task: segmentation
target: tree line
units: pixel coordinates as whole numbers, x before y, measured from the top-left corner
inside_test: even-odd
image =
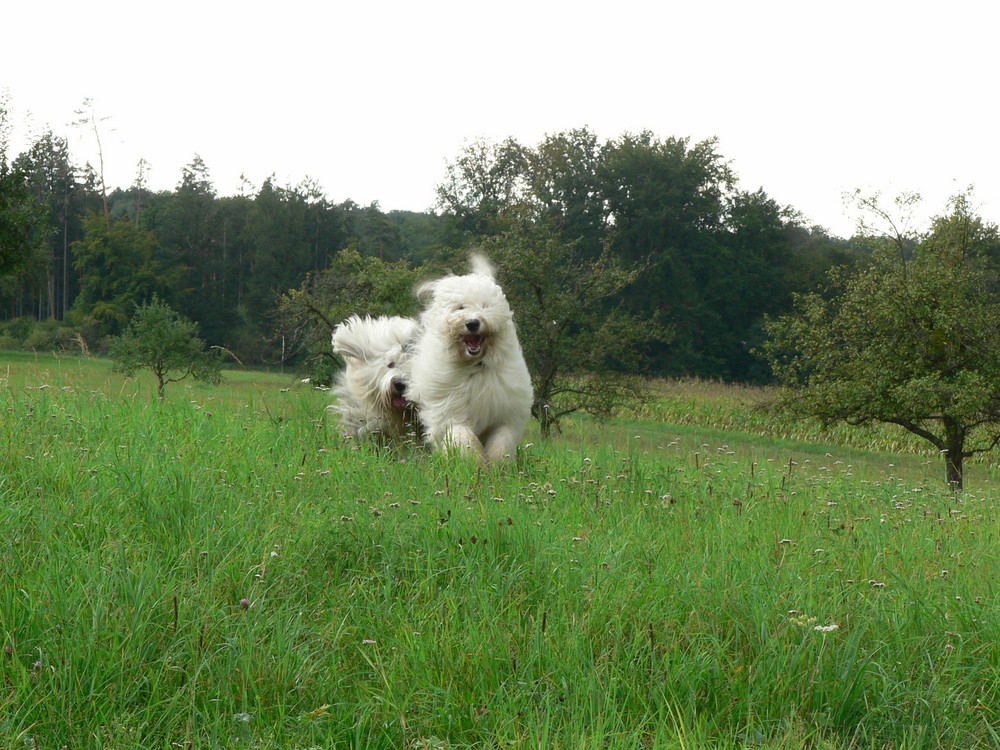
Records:
[[[30,250],[17,266],[0,278],[0,313],[9,339],[31,328],[43,349],[48,340],[75,328],[93,345],[120,332],[138,306],[155,294],[198,324],[207,340],[237,352],[245,361],[263,363],[281,360],[280,335],[270,318],[281,293],[300,284],[307,273],[325,268],[336,254],[348,246],[382,258],[416,257],[427,250],[427,224],[432,230],[436,217],[383,211],[376,204],[332,203],[310,182],[284,187],[269,179],[254,191],[234,196],[217,196],[206,166],[198,156],[184,168],[175,190],[154,192],[145,187],[141,174],[134,185],[100,196],[92,170],[73,168],[63,140],[49,133],[12,161],[9,172],[20,176],[29,199],[41,215],[24,242]],[[47,322],[45,326],[29,326],[28,320]]]
[[[281,186],[271,179],[230,196],[217,195],[207,166],[197,155],[183,170],[173,191],[150,191],[141,162],[133,185],[105,192],[100,174],[90,165],[75,166],[65,139],[49,131],[24,152],[10,157],[3,151],[0,213],[12,239],[4,240],[0,284],[0,346],[47,348],[79,342],[98,350],[107,336],[119,334],[137,307],[156,296],[197,323],[207,343],[224,347],[246,363],[297,363],[319,355],[301,342],[301,322],[287,315],[289,296],[335,271],[342,277],[324,282],[342,311],[365,311],[364,291],[348,280],[353,259],[373,259],[421,274],[453,265],[469,246],[486,246],[498,253],[515,241],[591,264],[597,273],[609,273],[609,261],[634,270],[635,278],[602,296],[598,308],[627,315],[636,326],[671,332],[639,341],[612,366],[644,374],[700,376],[745,381],[766,381],[769,369],[752,351],[763,340],[763,318],[789,310],[793,294],[817,289],[827,269],[857,260],[857,243],[805,224],[793,208],[779,205],[762,190],[745,191],[715,142],[630,133],[603,142],[586,128],[548,136],[538,144],[478,141],[465,146],[449,164],[438,188],[439,210],[423,213],[382,210],[378,204],[332,203],[313,181]],[[400,299],[394,312],[406,312],[410,300]],[[581,331],[595,320],[568,323]],[[404,283],[392,292],[407,297]]]
[[[108,192],[97,170],[74,166],[65,139],[47,132],[18,156],[8,155],[0,105],[0,348],[108,350],[125,367],[159,367],[160,391],[172,377],[160,350],[143,353],[128,341],[149,342],[130,323],[159,315],[173,322],[188,376],[208,345],[214,378],[221,350],[246,363],[294,365],[327,383],[338,365],[330,349],[330,329],[351,313],[415,315],[412,291],[415,283],[453,268],[461,272],[470,249],[483,250],[496,262],[516,316],[535,391],[534,413],[545,436],[565,414],[581,409],[600,416],[640,393],[649,376],[694,376],[785,385],[776,402],[791,414],[856,424],[891,422],[925,439],[944,456],[948,483],[961,489],[964,459],[1000,446],[1000,228],[978,216],[970,189],[957,195],[923,233],[904,223],[919,196],[902,194],[890,205],[880,195],[854,195],[861,218],[855,238],[836,238],[760,190],[745,191],[713,139],[699,142],[641,132],[602,141],[586,127],[554,134],[531,146],[514,140],[470,142],[450,161],[438,186],[438,210],[419,214],[329,201],[315,182],[279,186],[272,178],[232,196],[217,195],[205,163],[195,155],[172,191],[150,191],[141,162],[133,185]]]

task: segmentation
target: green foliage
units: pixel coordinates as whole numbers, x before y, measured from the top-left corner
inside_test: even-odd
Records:
[[[949,199],[949,212],[934,219],[925,241],[943,248],[951,248],[965,255],[988,258],[995,264],[1000,266],[1000,232],[997,225],[986,221],[976,213],[972,200],[972,188]]]
[[[327,268],[308,274],[300,288],[290,290],[282,295],[275,314],[276,324],[284,337],[289,355],[303,357],[314,384],[329,384],[332,379],[334,363],[330,341],[333,328],[352,314],[377,316],[384,315],[414,315],[417,311],[417,303],[412,293],[413,288],[425,273],[423,268],[413,268],[404,260],[386,261],[378,257],[363,255],[354,244],[339,252]]]
[[[376,257],[381,260],[392,261],[401,259],[403,255],[402,239],[399,225],[383,212],[376,201],[369,206],[353,210],[350,215],[353,225],[357,248],[361,254]]]
[[[47,131],[37,139],[28,150],[17,157],[15,164],[27,177],[32,195],[41,207],[44,215],[44,227],[39,234],[39,262],[21,274],[27,279],[33,275],[42,281],[34,288],[44,304],[44,313],[47,318],[63,319],[68,312],[71,297],[76,291],[70,266],[71,244],[82,237],[82,220],[87,204],[87,195],[79,181],[77,171],[72,165],[67,140]]]
[[[446,246],[446,222],[442,216],[431,212],[389,211],[388,218],[397,225],[402,249],[402,255],[414,266],[424,265],[432,260],[434,256]]]
[[[0,99],[0,276],[16,272],[35,254],[39,252],[43,238],[44,210],[32,194],[28,175],[21,167],[8,163],[3,131],[6,126],[6,104]]]
[[[115,370],[129,376],[143,369],[149,370],[157,377],[157,392],[160,399],[164,397],[166,384],[192,378],[213,384],[221,383],[221,360],[216,350],[207,350],[203,341],[198,336],[198,325],[186,319],[154,295],[151,301],[138,306],[132,319],[122,335],[111,339],[109,349],[111,357],[116,361]]]
[[[101,213],[90,212],[84,221],[85,236],[75,244],[76,260],[74,264],[80,275],[80,292],[75,304],[80,313],[91,316],[103,325],[105,334],[119,331],[127,321],[134,307],[154,295],[169,296],[177,281],[185,272],[184,267],[166,263],[157,255],[158,243],[156,236],[126,219],[113,219]]]
[[[876,421],[897,424],[927,440],[945,455],[948,482],[961,487],[963,459],[994,446],[1000,435],[1000,289],[996,266],[978,250],[996,241],[997,230],[970,215],[967,200],[955,200],[951,215],[936,220],[931,231],[912,247],[898,237],[872,238],[873,251],[869,264],[852,274],[840,269],[829,274],[835,294],[829,300],[812,293],[797,298],[794,313],[768,322],[770,338],[763,349],[778,379],[793,388],[782,401],[796,413],[816,416],[827,424],[840,420],[860,424]]]
[[[349,237],[346,227],[346,210],[330,205],[315,185],[307,183],[296,187],[280,187],[269,179],[260,187],[246,216],[244,231],[247,241],[246,271],[241,305],[245,306],[250,319],[265,324],[283,293],[301,284],[305,275],[325,268],[334,254],[347,244]]]
[[[438,202],[454,220],[457,229],[465,239],[474,239],[499,233],[507,227],[507,215],[525,202],[524,185],[528,162],[525,147],[511,137],[499,144],[480,139],[466,146],[458,156],[447,165],[445,181],[437,187]]]
[[[735,176],[729,165],[718,152],[716,139],[709,139],[692,145],[687,138],[658,138],[648,131],[637,135],[627,134],[606,144],[603,171],[605,197],[616,227],[615,237],[616,247],[629,257],[642,258],[651,252],[666,253],[688,247],[698,247],[700,241],[723,227],[725,215],[725,199],[735,187]]]
[[[438,190],[439,201],[457,236],[453,244],[473,244],[529,227],[573,248],[580,257],[593,259],[609,254],[625,265],[640,264],[644,271],[616,301],[637,318],[656,317],[672,324],[673,339],[642,351],[643,366],[665,375],[688,375],[761,380],[767,376],[749,350],[760,338],[763,315],[786,309],[792,292],[812,289],[818,275],[814,267],[827,267],[826,257],[840,248],[817,230],[804,240],[798,215],[778,205],[761,190],[751,193],[737,191],[735,173],[719,153],[715,139],[692,144],[689,139],[658,138],[648,131],[602,142],[585,127],[547,136],[534,148],[509,139],[498,144],[480,140],[469,145],[448,166],[446,178]],[[809,245],[809,254],[796,252],[805,240]]]
[[[718,141],[659,136],[646,130],[603,140],[587,127],[547,135],[534,145],[512,139],[472,142],[449,163],[438,190],[440,213],[383,212],[379,204],[332,203],[313,180],[281,186],[271,177],[258,187],[245,182],[237,196],[218,196],[205,163],[198,155],[182,169],[174,190],[151,193],[146,184],[147,163],[140,162],[134,185],[106,193],[100,168],[73,168],[67,140],[48,132],[0,168],[0,251],[0,269],[18,267],[13,276],[0,271],[0,316],[66,319],[76,313],[99,321],[101,335],[119,332],[134,305],[155,293],[197,324],[206,341],[225,346],[246,362],[286,364],[302,353],[301,338],[274,329],[274,313],[281,296],[306,284],[306,276],[324,271],[338,252],[351,245],[362,255],[418,267],[488,239],[532,229],[591,261],[607,252],[627,268],[633,263],[645,269],[639,278],[603,306],[670,323],[672,339],[640,349],[630,362],[663,376],[694,376],[763,383],[770,375],[751,351],[763,340],[763,317],[789,311],[793,293],[816,291],[830,265],[853,263],[864,245],[831,237],[819,227],[805,227],[796,212],[775,202],[763,191],[739,190],[733,165],[720,153]],[[99,119],[88,101],[79,121],[100,144]],[[890,216],[882,207],[861,197],[859,201],[882,226]],[[906,237],[906,221],[886,229],[890,237]],[[1000,259],[1000,242],[976,250]],[[3,261],[13,251],[17,262]]]
[[[560,418],[579,410],[604,419],[632,400],[641,398],[644,390],[634,377],[642,349],[668,339],[668,332],[657,320],[641,319],[621,311],[615,301],[638,277],[643,269],[633,265],[629,267],[605,250],[597,257],[587,257],[576,248],[537,228],[522,228],[485,241],[484,250],[498,266],[500,279],[515,315],[518,334],[532,378],[535,400],[532,411],[540,423],[543,438],[558,427]]]

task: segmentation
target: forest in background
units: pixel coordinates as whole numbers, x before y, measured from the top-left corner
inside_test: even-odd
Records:
[[[384,211],[378,204],[332,203],[314,181],[279,186],[272,178],[228,197],[216,193],[208,166],[197,155],[182,171],[174,191],[149,191],[142,162],[133,185],[108,189],[93,165],[76,166],[65,139],[49,131],[16,156],[2,152],[0,216],[9,224],[16,212],[32,217],[23,264],[0,277],[0,348],[55,349],[101,351],[105,337],[119,333],[138,305],[155,295],[200,325],[202,337],[247,364],[299,366],[308,354],[291,345],[277,310],[282,297],[326,270],[343,251],[432,273],[454,266],[467,249],[530,227],[540,253],[553,240],[585,259],[605,254],[643,270],[636,282],[603,303],[608,310],[620,308],[671,328],[670,341],[645,350],[629,365],[642,374],[763,382],[770,377],[765,364],[750,352],[763,340],[763,317],[787,312],[794,293],[817,290],[830,266],[853,263],[865,254],[862,242],[832,236],[820,227],[806,225],[794,208],[777,204],[763,189],[746,191],[714,140],[698,142],[644,132],[602,141],[585,128],[547,136],[540,144],[476,141],[457,154],[439,180],[436,212]],[[413,310],[412,299],[400,299],[399,311]],[[337,309],[350,309],[354,299],[340,299]]]

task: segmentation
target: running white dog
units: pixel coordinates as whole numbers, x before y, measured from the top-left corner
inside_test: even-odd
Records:
[[[424,284],[417,289],[417,296],[428,303],[420,319],[421,332],[406,366],[410,399],[414,401],[428,441],[438,450],[471,454],[489,462],[514,456],[530,417],[533,395],[529,373],[519,344],[511,310],[502,289],[495,281],[493,267],[483,256],[472,255],[471,273],[463,276],[447,276]]]
[[[411,405],[406,396],[407,384],[400,367],[405,356],[408,343],[415,336],[418,326],[414,319],[399,317],[362,317],[354,315],[336,327],[332,336],[333,349],[344,357],[346,366],[339,376],[335,390],[341,422],[356,438],[374,437],[395,439],[403,437],[414,429],[416,423]]]

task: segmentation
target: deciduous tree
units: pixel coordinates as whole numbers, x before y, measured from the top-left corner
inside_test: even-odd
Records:
[[[214,384],[221,382],[221,361],[216,350],[209,350],[198,336],[198,325],[182,316],[154,295],[151,301],[138,306],[132,319],[122,335],[110,339],[109,352],[115,361],[114,369],[130,377],[142,369],[150,370],[157,379],[157,394],[162,400],[167,384],[191,378]]]
[[[301,286],[282,295],[276,313],[276,321],[290,355],[304,355],[313,382],[328,383],[332,377],[334,364],[330,342],[333,328],[351,314],[372,315],[416,315],[417,303],[412,293],[413,288],[424,272],[421,268],[413,268],[404,260],[388,262],[376,257],[363,255],[352,245],[340,252],[326,269],[308,275]]]
[[[564,416],[581,410],[603,418],[641,394],[642,389],[634,374],[639,371],[642,347],[668,340],[670,331],[657,319],[642,319],[624,312],[615,301],[640,276],[641,266],[625,264],[606,250],[595,258],[541,228],[524,226],[485,241],[484,250],[498,266],[500,280],[514,312],[519,336],[532,377],[534,392],[533,415],[539,420],[542,437],[547,437]]]
[[[955,489],[962,489],[964,459],[995,447],[1000,439],[1000,280],[997,267],[982,250],[997,245],[998,230],[973,214],[967,194],[952,200],[950,213],[936,219],[919,242],[900,232],[871,238],[873,249],[870,263],[852,273],[835,270],[829,276],[836,293],[828,300],[815,293],[798,296],[793,313],[768,322],[769,339],[762,349],[779,379],[788,387],[779,402],[796,414],[815,417],[827,424],[842,421],[852,424],[893,423],[930,442],[945,458],[947,483]]]

